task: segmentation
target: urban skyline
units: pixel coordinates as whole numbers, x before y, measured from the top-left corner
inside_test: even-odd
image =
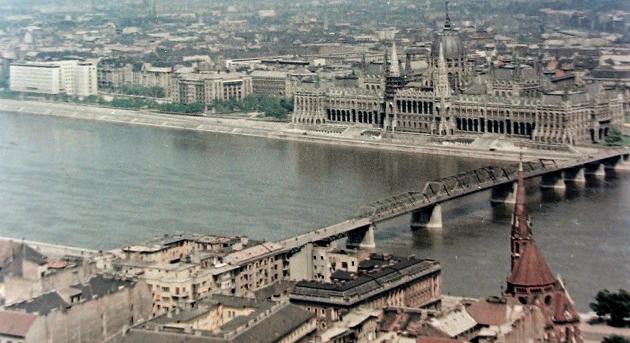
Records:
[[[145,0],[88,1],[6,0],[0,6],[0,194],[0,315],[0,342],[42,342],[627,342],[630,338],[628,279],[628,203],[630,159],[630,7],[624,1],[543,0],[409,1],[255,1]]]

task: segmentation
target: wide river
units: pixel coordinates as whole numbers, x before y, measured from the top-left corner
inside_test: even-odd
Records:
[[[177,130],[132,126],[49,117],[0,113],[0,235],[101,249],[109,249],[162,234],[183,231],[231,235],[246,235],[258,239],[275,240],[338,222],[355,213],[362,205],[398,192],[422,188],[423,182],[494,163],[489,161],[381,151]],[[543,193],[532,183],[528,200],[536,239],[553,271],[561,275],[581,310],[586,310],[593,295],[601,288],[630,288],[630,173],[618,173],[603,180],[591,179],[584,188],[569,187],[565,194]],[[443,231],[409,230],[409,217],[402,217],[379,226],[376,234],[378,249],[397,254],[436,258],[442,262],[445,292],[469,296],[498,295],[508,272],[509,252],[510,210],[490,206],[488,191],[445,205]]]

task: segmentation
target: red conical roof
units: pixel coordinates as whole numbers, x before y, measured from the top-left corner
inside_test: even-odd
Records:
[[[518,260],[507,280],[508,283],[517,286],[533,287],[538,286],[545,286],[557,282],[540,251],[534,242],[531,240],[531,244],[527,245]]]

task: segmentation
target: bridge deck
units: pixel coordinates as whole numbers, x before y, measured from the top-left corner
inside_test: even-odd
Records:
[[[311,242],[333,240],[357,229],[413,212],[431,207],[444,202],[468,195],[515,182],[518,175],[518,164],[503,168],[495,167],[482,168],[437,180],[427,182],[422,191],[410,191],[377,201],[361,208],[358,215],[339,223],[290,238],[279,242],[289,249],[297,248]],[[553,160],[541,159],[535,162],[523,162],[524,179],[532,178],[594,163],[598,163],[620,156],[630,154],[630,150],[621,149],[573,160],[560,162]]]

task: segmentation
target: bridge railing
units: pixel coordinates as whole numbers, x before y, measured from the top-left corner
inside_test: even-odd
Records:
[[[384,199],[374,202],[362,207],[354,218],[371,218],[375,220],[390,216],[396,213],[405,212],[422,204],[438,201],[444,198],[451,198],[477,189],[486,188],[494,184],[500,184],[516,180],[518,171],[518,164],[505,167],[485,167],[462,173],[437,180],[430,181],[426,183],[423,191],[414,191],[403,193]],[[541,160],[523,162],[524,174],[533,174],[542,170],[555,169],[559,167],[555,160],[551,160],[539,159]]]

